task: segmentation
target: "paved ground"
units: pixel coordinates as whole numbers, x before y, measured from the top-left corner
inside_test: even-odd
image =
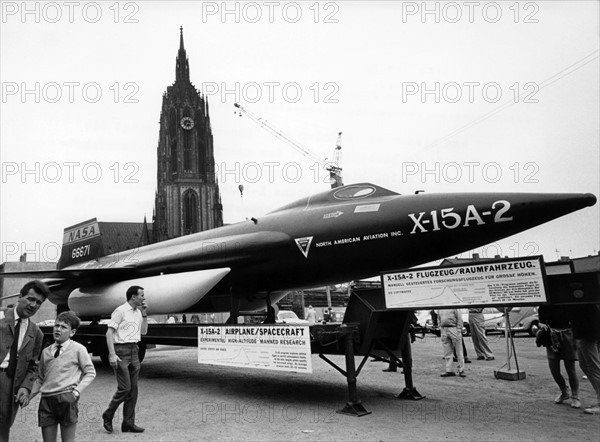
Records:
[[[439,378],[442,368],[442,348],[438,338],[429,335],[413,344],[415,386],[427,398],[420,401],[401,401],[393,397],[405,387],[401,373],[383,373],[384,364],[368,362],[358,378],[359,398],[372,414],[358,418],[335,413],[348,401],[345,379],[317,356],[313,356],[313,374],[290,374],[271,371],[232,369],[197,365],[195,349],[178,347],[163,347],[148,351],[142,370],[137,423],[147,429],[144,434],[121,433],[119,422],[115,419],[115,433],[107,434],[102,428],[101,414],[116,386],[112,371],[97,365],[98,377],[82,396],[77,434],[80,441],[127,440],[147,441],[164,440],[284,440],[292,441],[333,440],[559,440],[600,441],[600,416],[583,415],[583,411],[552,403],[557,391],[547,367],[544,350],[536,347],[532,338],[516,338],[519,365],[526,373],[526,380],[508,381],[494,379],[494,370],[502,366],[506,359],[504,340],[499,336],[489,336],[497,361],[475,361],[467,366],[467,378]],[[11,435],[14,441],[42,440],[37,424],[37,399],[28,408],[20,411]],[[593,391],[588,381],[581,380],[581,396],[583,404],[592,403]],[[466,348],[474,355],[469,337]],[[343,358],[334,356],[336,363],[343,364]]]

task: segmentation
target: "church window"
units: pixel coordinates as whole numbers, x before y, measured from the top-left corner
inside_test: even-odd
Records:
[[[192,131],[184,131],[183,137],[184,145],[183,153],[184,157],[183,159],[184,171],[188,172],[192,171],[192,150],[191,146],[192,142]]]
[[[195,233],[199,231],[198,224],[198,199],[196,193],[192,190],[187,190],[183,197],[183,218],[184,224],[183,229],[183,233],[187,235],[188,234]]]
[[[169,129],[168,129],[170,137],[175,137],[176,131],[178,125],[178,121],[175,109],[171,108],[169,112],[169,119],[168,123],[169,125]]]
[[[177,143],[175,139],[171,141],[171,169],[172,173],[176,173],[177,171],[178,160],[177,157]]]

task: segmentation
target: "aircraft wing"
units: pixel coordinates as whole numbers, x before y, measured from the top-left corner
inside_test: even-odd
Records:
[[[176,312],[172,308],[186,308],[195,303],[235,268],[257,264],[278,258],[278,251],[287,249],[293,244],[288,234],[275,231],[264,231],[216,238],[182,237],[167,243],[158,243],[136,249],[101,257],[72,265],[63,269],[23,272],[0,273],[0,277],[11,277],[43,279],[53,292],[49,300],[56,304],[66,304],[68,299],[71,307],[86,315],[105,313],[118,304],[128,286],[135,284],[169,293],[164,305],[154,299],[155,312]],[[171,289],[167,290],[165,284],[170,285]],[[190,282],[192,286],[184,288]]]
[[[195,241],[185,241],[186,237],[182,237],[177,243],[165,244],[158,243],[143,247],[105,256],[67,267],[63,269],[0,273],[0,278],[22,278],[26,277],[45,280],[51,287],[67,280],[115,281],[134,277],[183,272],[242,264],[247,265],[272,259],[272,252],[290,247],[291,241],[290,236],[282,232],[264,231]]]
[[[117,278],[120,276],[126,276],[128,272],[131,272],[131,268],[113,268],[111,269],[62,269],[52,270],[32,271],[10,272],[0,272],[0,278],[20,278],[43,279],[51,288],[53,280],[55,283],[70,279],[95,278],[102,276],[105,277],[109,276]]]

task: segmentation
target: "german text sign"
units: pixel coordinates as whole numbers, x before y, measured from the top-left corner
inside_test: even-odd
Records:
[[[540,257],[479,263],[466,265],[422,268],[406,271],[382,273],[381,277],[387,308],[413,308],[417,309],[431,307],[482,305],[515,305],[533,303],[542,303],[546,301],[543,265]]]
[[[277,325],[229,326],[198,326],[198,362],[202,364],[210,364],[227,366],[277,370],[284,371],[312,373],[310,335],[308,326]]]

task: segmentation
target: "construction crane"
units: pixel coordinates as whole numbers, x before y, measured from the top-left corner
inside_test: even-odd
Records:
[[[343,186],[341,162],[341,140],[342,132],[339,132],[333,154],[333,160],[322,159],[310,150],[294,140],[266,120],[256,115],[238,103],[233,104],[239,111],[241,116],[245,114],[256,123],[271,134],[282,140],[291,146],[299,152],[322,167],[329,172],[329,176],[331,181],[331,187],[335,188]]]

